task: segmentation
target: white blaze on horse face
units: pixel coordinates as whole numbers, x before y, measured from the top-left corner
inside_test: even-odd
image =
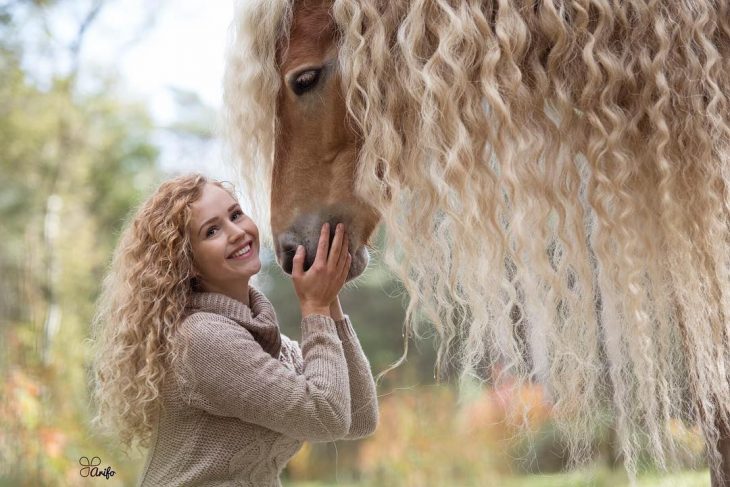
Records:
[[[378,217],[373,208],[355,195],[355,179],[359,140],[348,121],[338,68],[336,35],[327,3],[312,5],[310,1],[295,10],[288,43],[280,49],[278,56],[281,84],[277,100],[277,125],[271,195],[271,224],[278,262],[286,272],[290,271],[293,252],[299,244],[307,248],[307,260],[313,259],[322,224],[328,222],[334,225],[341,222],[346,225],[351,253],[353,257],[349,278],[354,278],[367,268],[368,256],[365,246],[378,222]]]

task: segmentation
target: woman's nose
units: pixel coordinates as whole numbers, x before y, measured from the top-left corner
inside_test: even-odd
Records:
[[[246,234],[245,230],[236,225],[232,222],[229,222],[230,227],[229,236],[229,241],[234,242],[242,238]]]

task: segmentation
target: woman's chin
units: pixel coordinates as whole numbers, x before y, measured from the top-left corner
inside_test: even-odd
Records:
[[[261,271],[262,265],[260,259],[256,256],[249,260],[239,263],[234,267],[233,272],[236,276],[247,279]]]

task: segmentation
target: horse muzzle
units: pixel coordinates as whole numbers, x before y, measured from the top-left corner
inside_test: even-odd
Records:
[[[363,245],[358,226],[352,223],[348,218],[341,216],[303,215],[298,218],[294,224],[284,231],[274,234],[274,243],[277,262],[287,275],[292,273],[294,255],[298,246],[303,245],[306,251],[304,263],[304,271],[308,270],[313,264],[315,259],[323,223],[330,223],[329,248],[331,248],[337,224],[342,222],[345,226],[346,236],[349,245],[348,250],[352,256],[352,260],[347,279],[349,281],[361,275],[367,267],[369,260],[369,254],[365,245]]]

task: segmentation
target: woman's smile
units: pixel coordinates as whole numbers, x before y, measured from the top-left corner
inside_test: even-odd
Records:
[[[253,255],[254,248],[253,245],[253,241],[249,240],[240,246],[238,246],[236,250],[228,256],[228,259],[237,260],[244,260],[248,258]]]

